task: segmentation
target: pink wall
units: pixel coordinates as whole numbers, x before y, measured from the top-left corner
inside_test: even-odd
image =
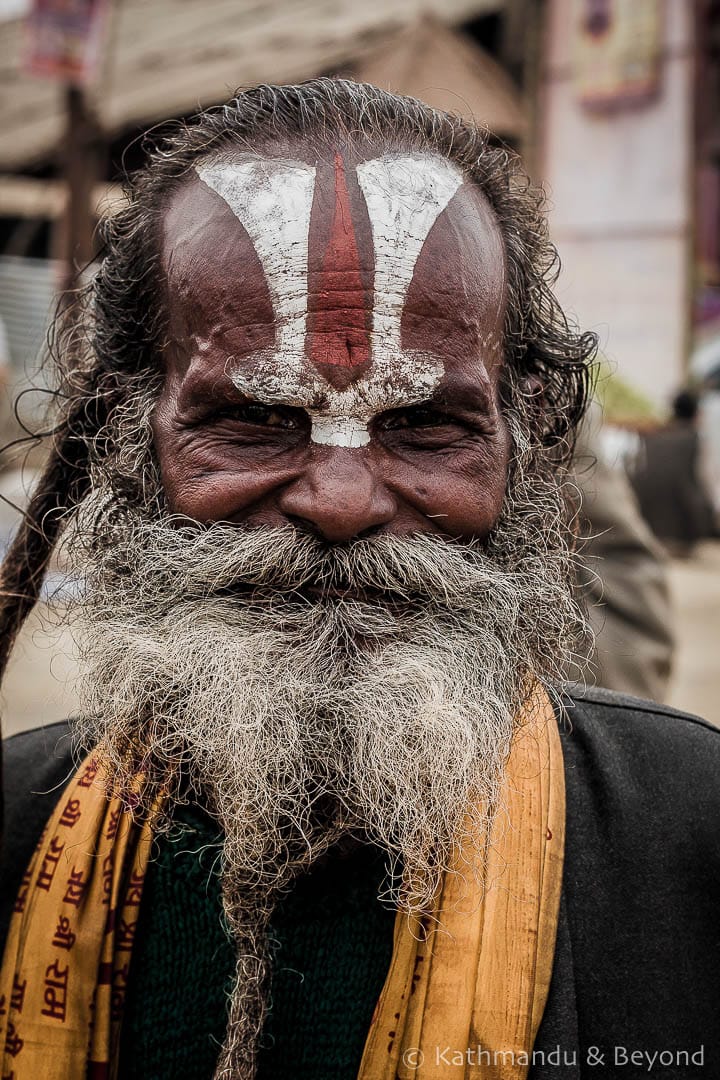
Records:
[[[549,0],[540,107],[540,173],[550,193],[552,233],[564,264],[558,288],[561,300],[585,327],[598,331],[605,356],[615,363],[620,374],[660,405],[665,404],[683,377],[687,331],[691,228],[692,78],[692,7],[684,0],[665,0],[659,94],[652,100],[602,113],[581,106],[573,76],[573,21],[580,5],[573,0]],[[615,0],[618,5],[634,0]]]

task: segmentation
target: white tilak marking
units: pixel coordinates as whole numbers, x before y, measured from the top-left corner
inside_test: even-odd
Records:
[[[374,299],[371,345],[372,366],[368,374],[343,391],[337,390],[309,366],[305,353],[309,221],[316,170],[308,166],[269,160],[197,168],[198,176],[226,201],[253,240],[271,291],[278,330],[275,345],[248,358],[249,372],[232,372],[232,383],[243,393],[266,404],[289,405],[305,409],[311,417],[311,440],[319,444],[353,448],[370,442],[369,423],[378,413],[426,401],[443,376],[444,364],[422,352],[400,350],[402,312],[417,260],[431,228],[464,180],[459,169],[440,158],[411,155],[370,160],[357,167],[358,180],[369,212],[375,252]]]
[[[201,179],[224,200],[242,224],[252,240],[263,267],[275,310],[277,333],[275,349],[282,354],[303,355],[307,315],[308,234],[315,179],[315,168],[281,161],[255,160],[234,165],[220,164],[197,167],[197,172]]]
[[[401,319],[405,301],[419,255],[433,225],[464,180],[460,171],[444,159],[415,155],[400,157],[385,157],[364,162],[357,167],[357,175],[370,217],[375,257],[373,335],[386,356],[400,349]]]

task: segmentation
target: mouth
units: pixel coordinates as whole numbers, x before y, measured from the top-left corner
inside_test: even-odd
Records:
[[[322,601],[329,600],[350,602],[354,601],[372,603],[386,602],[397,597],[387,592],[376,589],[361,588],[356,586],[311,585],[297,589],[297,594],[315,601]]]
[[[218,595],[240,599],[249,604],[281,600],[292,603],[296,602],[318,604],[362,604],[394,610],[407,610],[418,606],[421,602],[421,597],[402,594],[370,586],[364,587],[359,586],[306,583],[295,588],[285,588],[268,585],[258,585],[250,583],[237,583],[219,591]]]

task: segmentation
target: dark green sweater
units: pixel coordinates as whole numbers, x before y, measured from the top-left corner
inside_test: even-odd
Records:
[[[271,925],[274,955],[270,1014],[263,1034],[258,1073],[260,1080],[355,1080],[373,1011],[384,982],[391,958],[394,915],[377,902],[383,876],[382,860],[374,850],[361,847],[345,858],[335,856],[312,870],[278,906]],[[218,839],[212,821],[196,807],[183,810],[183,834],[161,841],[148,873],[131,968],[121,1048],[121,1080],[203,1080],[211,1077],[225,1031],[227,996],[233,980],[234,953],[223,927],[217,867]]]

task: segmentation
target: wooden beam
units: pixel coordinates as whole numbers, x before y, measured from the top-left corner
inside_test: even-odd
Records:
[[[94,232],[95,222],[91,204],[93,186],[99,176],[99,155],[100,133],[95,117],[89,105],[85,90],[78,85],[68,84],[65,91],[66,113],[66,131],[61,154],[67,194],[63,232],[65,243],[64,260],[65,264],[63,290],[74,290],[84,268],[92,262],[95,254]]]
[[[0,175],[0,217],[40,219],[54,220],[64,214],[67,203],[67,185],[61,180],[45,180],[13,175]],[[125,203],[121,185],[105,183],[99,183],[92,186],[91,203],[92,213],[95,218],[116,213]]]

